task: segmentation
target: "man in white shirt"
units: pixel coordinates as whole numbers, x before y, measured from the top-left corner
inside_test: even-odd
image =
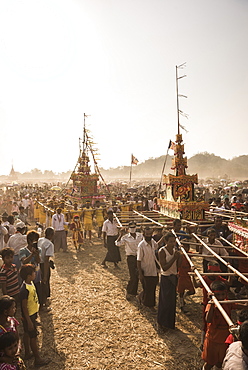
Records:
[[[22,266],[21,265],[19,258],[19,253],[20,249],[25,247],[28,243],[27,242],[27,235],[23,235],[25,231],[26,227],[24,222],[20,221],[18,221],[15,226],[16,228],[16,233],[10,237],[7,243],[7,247],[13,248],[14,250],[14,257],[13,262],[16,266],[17,270],[18,269]]]
[[[240,328],[239,337],[240,340],[232,343],[227,350],[226,355],[223,361],[222,365],[222,369],[225,370],[248,370],[248,321],[245,321],[241,326]]]
[[[113,218],[113,211],[109,210],[107,214],[108,219],[104,221],[102,229],[103,234],[104,246],[108,250],[106,256],[102,262],[101,266],[104,268],[108,268],[108,267],[105,262],[114,262],[115,267],[118,267],[118,262],[121,261],[121,255],[120,257],[119,247],[115,245],[115,241],[117,240],[118,234],[118,230],[117,225],[114,219]]]
[[[6,227],[5,227],[1,224],[2,222],[0,219],[0,250],[3,249],[4,245],[4,236],[8,234],[8,231]]]
[[[50,297],[50,274],[51,276],[50,267],[50,257],[53,257],[54,253],[54,245],[52,241],[55,233],[53,228],[52,227],[48,227],[45,231],[45,237],[39,239],[38,242],[38,248],[41,248],[40,265],[41,270],[42,294],[42,301],[41,306],[45,305],[47,298]]]
[[[57,208],[56,212],[57,213],[52,216],[52,227],[53,227],[55,231],[54,238],[54,246],[55,252],[59,252],[60,248],[62,248],[63,252],[67,252],[67,237],[64,225],[69,225],[69,222],[66,222],[63,214],[61,208]]]
[[[28,216],[29,211],[30,201],[27,196],[27,194],[22,200],[22,206],[24,207],[24,211],[27,216]]]
[[[137,253],[137,265],[139,273],[139,278],[141,282],[143,287],[143,291],[139,294],[139,302],[148,307],[154,310],[155,302],[155,298],[156,286],[158,282],[158,273],[159,267],[155,252],[158,247],[158,245],[152,237],[153,231],[150,227],[146,227],[143,234],[145,238],[139,243]]]
[[[138,280],[137,259],[137,249],[139,244],[143,239],[143,235],[136,231],[136,223],[132,220],[129,224],[129,233],[125,234],[125,230],[122,230],[118,238],[114,243],[119,247],[124,245],[127,258],[127,262],[129,273],[130,278],[127,287],[127,293],[126,297],[128,301],[137,295],[138,284],[139,278]]]

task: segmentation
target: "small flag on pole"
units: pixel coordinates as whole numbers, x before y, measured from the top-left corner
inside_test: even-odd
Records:
[[[137,165],[139,161],[138,160],[137,158],[133,156],[133,153],[131,156],[131,164]]]
[[[176,143],[171,141],[170,139],[169,148],[170,149],[175,150],[176,146]]]

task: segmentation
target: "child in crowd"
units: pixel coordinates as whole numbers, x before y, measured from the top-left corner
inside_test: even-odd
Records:
[[[207,275],[203,276],[203,280],[204,280],[208,287],[210,287],[213,282],[216,281],[221,281],[228,285],[229,284],[227,280],[223,278],[219,275],[215,275],[216,273],[220,273],[221,275],[221,270],[219,265],[217,261],[211,260],[213,261],[208,262],[208,267],[207,265],[208,273],[213,273],[213,275]],[[202,325],[201,342],[200,349],[203,350],[203,345],[205,337],[207,326],[205,318],[205,310],[209,299],[207,291],[204,287],[200,281],[196,281],[195,277],[193,275],[193,280],[195,288],[200,287],[203,289],[202,313],[203,322]]]
[[[14,298],[7,295],[0,297],[0,335],[5,334],[3,333],[11,331],[15,333],[17,337],[18,340],[19,338],[18,332],[17,328],[19,324],[19,323],[14,317],[16,310],[16,303]]]
[[[0,360],[0,370],[25,370],[26,366],[24,365],[23,360],[19,357],[18,352],[18,340],[16,336],[13,332],[7,332],[0,336],[0,351],[1,355]]]
[[[28,264],[30,263],[35,266],[36,274],[36,276],[34,282],[39,301],[39,304],[41,304],[42,300],[41,274],[40,265],[41,248],[38,247],[37,243],[39,239],[39,233],[33,230],[29,230],[27,234],[27,241],[28,245],[25,247],[20,249],[19,254],[19,260],[20,260],[22,264]]]
[[[25,353],[25,358],[31,358],[30,347],[32,351],[35,358],[34,363],[35,367],[40,367],[45,365],[49,363],[49,360],[45,360],[40,357],[37,340],[38,333],[37,328],[37,314],[39,310],[39,306],[38,299],[35,287],[33,282],[36,276],[35,269],[34,265],[26,264],[21,267],[20,271],[20,275],[23,280],[23,283],[20,292],[21,310],[22,310],[24,333],[24,340],[23,338]]]
[[[203,349],[202,357],[205,362],[202,370],[210,370],[214,366],[221,369],[222,363],[225,356],[228,345],[225,342],[226,339],[229,333],[229,328],[227,323],[217,307],[211,302],[207,304],[205,312],[206,316],[207,328]],[[216,298],[220,301],[227,300],[227,285],[222,281],[214,281],[210,287]],[[224,309],[230,318],[231,312],[234,309],[241,309],[248,306],[246,304],[229,303],[221,305]]]
[[[16,310],[16,303],[14,298],[6,295],[0,298],[0,336],[4,335],[6,333],[11,332],[15,335],[18,342],[19,344],[19,336],[17,326],[18,328],[19,323],[14,317]],[[0,370],[1,368],[1,364],[4,363],[12,362],[12,359],[10,359],[5,357],[4,353],[0,354]]]
[[[16,302],[20,301],[19,300],[19,292],[20,292],[18,280],[18,272],[16,267],[13,263],[14,254],[14,250],[12,248],[6,247],[1,250],[1,254],[3,262],[3,264],[0,270],[0,281],[3,295],[8,295],[14,298],[15,298]]]
[[[176,298],[177,276],[178,266],[180,263],[180,252],[176,250],[176,239],[173,233],[169,232],[164,238],[166,245],[159,249],[159,260],[161,267],[161,275],[159,296],[158,311],[158,318],[157,320],[159,325],[162,330],[166,330],[166,328],[175,329],[176,303]]]
[[[187,273],[191,271],[191,269],[190,265],[184,254],[182,254],[181,259],[181,261],[179,265],[178,274],[178,278],[177,291],[179,294],[180,306],[180,310],[181,308],[182,312],[186,313],[188,312],[185,308],[185,303],[184,298],[187,296],[195,294],[195,291],[190,275]],[[184,244],[183,247],[186,252],[189,253],[190,245],[188,244]]]
[[[81,221],[80,220],[79,215],[75,215],[73,218],[73,222],[70,224],[70,228],[72,231],[72,239],[76,250],[80,250],[80,249],[83,244],[83,226]]]

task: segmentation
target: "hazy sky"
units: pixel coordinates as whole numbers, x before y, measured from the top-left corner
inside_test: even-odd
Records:
[[[0,174],[8,174],[13,163],[16,171],[23,172],[36,168],[58,172],[73,169],[78,157],[78,140],[82,135],[84,113],[88,114],[87,125],[91,131],[100,153],[100,166],[106,168],[130,164],[131,152],[141,161],[165,154],[170,139],[174,140],[177,129],[175,66],[187,61],[187,67],[180,73],[188,75],[180,83],[180,92],[189,97],[181,102],[181,109],[189,114],[189,119],[182,118],[181,122],[187,129],[189,133],[182,132],[188,158],[199,152],[207,151],[226,158],[247,154],[248,124],[248,74],[247,70],[248,60],[247,38],[248,34],[248,0],[242,0],[0,0],[0,121],[1,127],[0,162]]]

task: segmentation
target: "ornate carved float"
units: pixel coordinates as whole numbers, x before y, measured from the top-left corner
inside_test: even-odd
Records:
[[[172,168],[175,172],[175,174],[163,175],[163,184],[161,196],[158,202],[160,206],[160,211],[169,216],[175,218],[180,218],[188,220],[203,220],[205,217],[204,212],[209,209],[209,203],[202,201],[196,201],[194,198],[194,185],[198,183],[198,178],[197,174],[190,175],[186,174],[187,162],[187,158],[183,157],[184,153],[184,146],[182,143],[182,134],[176,134],[176,142],[174,146],[174,157],[172,161]]]
[[[185,66],[183,65],[176,67],[177,114],[178,118],[178,133],[176,136],[176,141],[171,148],[174,150],[174,157],[172,160],[172,168],[175,174],[163,175],[162,187],[160,197],[157,202],[160,206],[160,211],[170,217],[176,218],[180,218],[188,220],[203,220],[205,217],[204,212],[210,208],[208,202],[195,200],[194,195],[194,185],[198,183],[198,178],[197,174],[190,175],[186,174],[187,162],[187,157],[184,157],[184,146],[182,136],[180,132],[180,127],[184,129],[184,128],[179,122],[179,115],[181,114],[185,115],[179,108],[178,80],[184,76],[178,78],[178,68]]]
[[[85,125],[85,118],[87,117],[84,113],[84,122],[83,141],[80,145],[80,151],[78,160],[75,168],[70,177],[73,183],[73,187],[71,197],[76,200],[85,199],[92,200],[92,198],[96,198],[100,197],[97,186],[99,178],[99,171],[92,146],[92,141],[87,132]],[[90,161],[89,154],[91,154],[94,163],[95,169],[98,173],[91,173]]]

